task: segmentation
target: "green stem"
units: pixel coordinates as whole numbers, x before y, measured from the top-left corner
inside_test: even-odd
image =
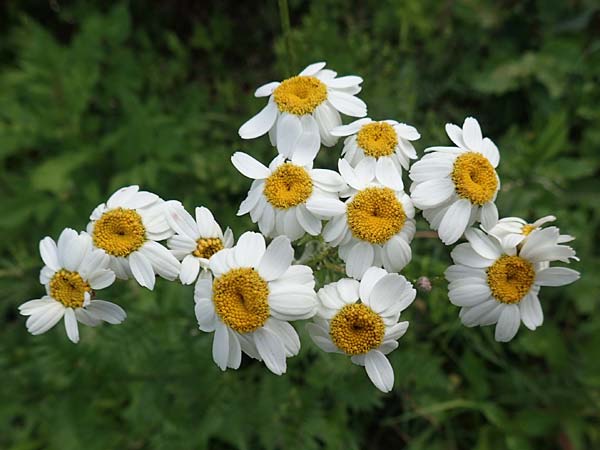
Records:
[[[293,50],[290,20],[289,9],[287,0],[278,0],[281,24],[285,42],[286,49],[287,77],[292,76],[295,65],[295,59]]]

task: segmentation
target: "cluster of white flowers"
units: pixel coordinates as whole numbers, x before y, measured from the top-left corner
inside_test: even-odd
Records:
[[[399,321],[401,313],[414,301],[417,292],[400,272],[412,259],[411,243],[416,231],[416,207],[447,246],[464,237],[468,240],[451,250],[455,264],[447,269],[450,302],[461,307],[459,318],[467,326],[496,324],[495,339],[508,342],[515,336],[521,321],[532,330],[542,324],[543,315],[538,296],[540,286],[559,286],[573,282],[580,274],[564,267],[550,267],[550,262],[576,259],[574,249],[563,244],[574,239],[554,227],[540,228],[555,217],[549,216],[530,224],[519,218],[500,219],[494,202],[501,185],[496,170],[501,156],[492,140],[483,137],[478,121],[468,117],[461,128],[448,123],[445,130],[455,146],[430,147],[419,161],[413,143],[421,137],[415,127],[397,121],[368,119],[366,104],[357,97],[362,79],[357,76],[341,76],[317,62],[293,77],[257,88],[255,97],[268,97],[267,106],[238,129],[242,139],[256,138],[267,133],[278,154],[267,166],[245,153],[237,152],[230,159],[239,172],[253,181],[237,215],[248,214],[261,232],[244,232],[235,244],[231,229],[222,230],[207,207],[197,207],[193,218],[178,201],[166,201],[133,185],[120,189],[92,212],[86,233],[65,228],[57,242],[46,236],[39,244],[44,265],[39,277],[48,295],[22,304],[19,311],[28,317],[26,327],[33,335],[46,332],[64,316],[67,335],[73,343],[79,340],[78,322],[91,326],[121,323],[127,316],[120,306],[96,298],[96,291],[110,286],[116,278],[133,280],[152,291],[157,276],[194,285],[195,314],[200,330],[214,333],[212,352],[214,361],[222,370],[239,368],[243,354],[263,362],[275,375],[286,373],[286,359],[300,352],[300,339],[291,321],[314,319],[306,327],[314,343],[326,352],[343,354],[365,369],[374,386],[386,393],[393,388],[394,372],[386,355],[398,347],[398,340],[408,329],[408,321]],[[337,248],[348,277],[316,289],[312,268],[295,263],[292,243],[306,235],[320,236],[327,245]],[[345,138],[337,170],[314,168],[314,160],[322,146],[333,147],[340,136]],[[407,171],[412,182],[409,195],[404,192],[403,174]],[[343,126],[340,114],[361,118]]]

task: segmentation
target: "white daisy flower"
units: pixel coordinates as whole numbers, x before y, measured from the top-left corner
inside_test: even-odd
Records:
[[[410,163],[410,159],[417,159],[417,154],[411,142],[419,139],[420,135],[416,129],[409,125],[392,120],[374,121],[369,118],[363,118],[346,125],[334,128],[331,133],[336,136],[348,136],[345,140],[342,155],[353,167],[364,158],[373,158],[376,162],[376,177],[382,184],[398,184],[397,188],[402,190],[402,169],[408,170]]]
[[[51,237],[46,237],[40,241],[39,247],[44,266],[40,273],[40,282],[45,286],[47,294],[40,299],[31,300],[19,306],[19,310],[22,315],[29,316],[26,322],[27,330],[34,335],[45,333],[58,323],[63,317],[68,338],[76,344],[79,340],[78,321],[93,328],[103,321],[113,324],[120,324],[126,317],[125,311],[116,304],[95,298],[95,291],[110,286],[115,280],[115,273],[108,268],[109,258],[101,251],[93,248],[91,238],[85,231],[78,235],[76,231],[66,228],[60,235],[57,244]]]
[[[134,185],[119,189],[104,203],[95,208],[91,215],[87,230],[92,237],[94,246],[104,251],[110,258],[110,266],[118,278],[127,279],[133,276],[140,285],[152,290],[155,283],[155,273],[169,280],[175,280],[179,273],[180,263],[166,248],[157,242],[172,237],[173,231],[166,220],[165,202],[155,194],[139,190],[138,186]]]
[[[437,230],[440,238],[446,245],[453,244],[462,236],[467,227],[478,221],[487,229],[491,229],[498,221],[498,212],[494,202],[501,183],[495,170],[500,160],[498,149],[489,138],[483,138],[479,124],[474,118],[468,117],[464,122],[462,130],[454,124],[446,124],[446,133],[458,147],[432,147],[425,150],[430,153],[411,166],[409,177],[414,181],[411,187],[411,197],[415,206],[422,210],[432,229]]]
[[[559,244],[559,231],[555,226],[532,231],[522,245],[499,240],[495,237],[473,228],[466,231],[465,236],[468,241],[455,247],[451,254],[455,264],[446,270],[445,275],[449,282],[449,299],[455,305],[461,307],[460,318],[463,324],[469,327],[496,324],[495,339],[500,342],[510,341],[517,333],[521,320],[527,328],[534,330],[543,323],[543,314],[538,295],[541,286],[562,286],[573,282],[579,278],[579,273],[572,269],[561,267],[549,267],[549,263],[555,261],[569,262],[575,255],[575,251],[570,247]]]
[[[231,158],[233,165],[245,176],[254,180],[247,197],[240,205],[238,215],[249,213],[253,222],[257,223],[262,234],[268,237],[287,235],[293,242],[307,233],[314,236],[321,234],[323,216],[309,211],[305,205],[313,199],[337,199],[339,191],[347,188],[338,172],[325,169],[312,169],[312,162],[302,165],[292,161],[287,161],[280,155],[273,160],[268,168],[250,156],[238,151]]]
[[[376,181],[376,164],[374,159],[366,158],[359,162],[354,170],[345,159],[339,160],[339,169],[343,179],[352,189],[347,193],[349,197],[344,203],[340,199],[319,197],[307,201],[307,208],[311,212],[332,218],[324,228],[322,235],[325,241],[334,246],[339,246],[339,254],[346,264],[346,272],[350,276],[359,280],[370,266],[384,267],[388,272],[398,272],[410,262],[412,255],[409,245],[415,232],[414,208],[409,196],[402,191]]]
[[[487,232],[503,240],[508,240],[512,244],[517,245],[527,239],[531,232],[542,227],[545,224],[555,221],[556,217],[552,215],[548,215],[541,218],[532,223],[528,223],[524,219],[517,217],[509,217],[500,219],[494,227]],[[565,243],[574,240],[574,237],[569,235],[559,235],[558,243]]]
[[[246,232],[240,236],[236,246],[220,251],[209,260],[209,271],[197,281],[195,289],[195,312],[201,331],[215,332],[213,343],[213,360],[223,370],[230,368],[237,369],[240,365],[242,352],[255,359],[262,360],[273,373],[280,375],[286,372],[286,358],[296,355],[301,347],[297,333],[288,321],[312,318],[315,313],[317,304],[314,288],[315,283],[311,267],[301,265],[292,265],[293,251],[289,238],[283,236],[277,237],[265,248],[265,238],[260,233]]]
[[[336,72],[324,68],[326,63],[320,62],[309,65],[298,75],[279,82],[270,82],[258,88],[255,93],[255,97],[269,97],[266,107],[239,128],[239,135],[244,139],[252,139],[263,135],[268,132],[272,145],[277,147],[279,153],[288,158],[295,157],[300,165],[313,160],[322,144],[331,148],[337,141],[337,137],[331,134],[331,130],[342,123],[340,113],[354,117],[362,117],[366,115],[367,109],[366,104],[355,96],[361,89],[362,78],[355,76],[346,76],[338,78]]]
[[[179,202],[169,202],[167,218],[169,225],[177,233],[166,242],[175,257],[182,262],[179,277],[182,284],[190,284],[196,281],[201,268],[207,269],[211,257],[220,250],[232,247],[234,242],[233,233],[229,227],[224,233],[209,209],[205,207],[195,207],[195,220]]]
[[[372,267],[366,271],[362,280],[344,279],[327,285],[318,291],[320,303],[318,313],[313,323],[307,324],[307,329],[314,343],[325,352],[349,355],[353,363],[364,367],[373,384],[381,391],[388,392],[392,390],[394,382],[394,372],[386,355],[398,347],[398,340],[407,330],[409,322],[398,322],[401,311],[405,310],[415,299],[416,291],[403,276],[396,274],[389,274],[383,269]]]

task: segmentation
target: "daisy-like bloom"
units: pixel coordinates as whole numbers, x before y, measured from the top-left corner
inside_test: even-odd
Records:
[[[288,158],[295,157],[302,164],[313,160],[322,144],[329,147],[335,145],[337,138],[330,131],[342,123],[340,113],[354,117],[364,117],[367,111],[366,104],[355,96],[361,89],[362,78],[355,76],[346,76],[337,78],[337,72],[324,68],[327,63],[321,62],[309,65],[298,75],[279,82],[270,82],[258,88],[255,93],[255,97],[268,97],[268,103],[259,113],[240,127],[239,134],[243,139],[252,139],[263,135],[268,132],[272,145],[277,147],[279,153]]]
[[[19,310],[22,315],[29,316],[26,322],[26,327],[31,334],[38,335],[47,332],[64,317],[65,328],[68,338],[76,344],[79,340],[78,322],[94,327],[103,321],[113,324],[120,324],[126,317],[125,311],[116,304],[95,298],[95,291],[110,286],[115,280],[115,273],[108,268],[109,258],[102,251],[93,248],[91,238],[85,231],[78,235],[76,231],[67,228],[60,234],[57,244],[51,237],[46,237],[40,241],[39,248],[44,265],[40,273],[40,283],[45,286],[47,294],[40,299],[31,300],[19,306]]]
[[[500,342],[510,341],[517,333],[521,320],[527,328],[534,330],[543,323],[543,313],[538,296],[541,286],[562,286],[573,282],[579,278],[579,273],[572,269],[561,267],[548,267],[552,261],[568,262],[575,257],[575,251],[570,247],[560,244],[560,235],[557,227],[533,230],[520,246],[484,233],[480,230],[472,228],[466,231],[465,236],[468,241],[455,247],[451,254],[455,264],[446,270],[445,275],[449,282],[449,299],[455,305],[461,307],[460,318],[463,324],[469,327],[496,324],[495,339]]]
[[[182,284],[190,284],[197,280],[200,269],[207,269],[211,257],[222,249],[232,247],[234,242],[233,233],[229,227],[224,233],[209,209],[205,207],[195,207],[195,220],[179,202],[169,202],[167,218],[169,225],[177,233],[166,242],[175,257],[182,262],[179,277]]]
[[[498,221],[498,212],[494,202],[501,183],[495,170],[500,160],[498,149],[489,138],[483,138],[479,123],[470,117],[465,119],[462,129],[454,124],[446,124],[446,132],[457,147],[432,147],[425,150],[428,154],[412,165],[409,176],[413,182],[411,186],[411,198],[416,207],[423,210],[423,214],[430,224],[431,228],[438,231],[440,239],[447,245],[453,244],[462,236],[467,227],[478,221],[487,229],[491,229]]]
[[[165,202],[155,194],[139,190],[139,186],[133,185],[118,190],[104,203],[95,208],[90,217],[91,222],[88,224],[87,231],[92,237],[94,246],[100,249],[110,257],[110,267],[120,279],[129,279],[132,275],[140,285],[152,290],[155,283],[155,273],[169,280],[175,280],[179,274],[180,264],[167,248],[157,242],[172,237],[173,231],[166,220]]]
[[[389,274],[383,269],[373,267],[366,271],[362,280],[344,279],[327,285],[318,291],[318,297],[320,301],[319,309],[313,323],[307,324],[307,329],[312,339],[324,352],[339,353],[351,356],[351,361],[357,365],[364,366],[369,377],[375,386],[383,392],[391,392],[394,382],[394,372],[386,355],[398,347],[398,340],[406,331],[409,325],[408,321],[398,322],[400,313],[412,303],[417,292],[403,276],[396,274]]]
[[[254,180],[247,197],[241,204],[237,215],[249,213],[253,222],[257,223],[262,234],[268,237],[285,235],[293,241],[307,233],[314,236],[321,234],[323,216],[309,211],[306,206],[309,201],[317,199],[337,199],[339,191],[347,188],[338,172],[325,169],[312,169],[312,162],[302,165],[293,161],[287,161],[280,155],[273,160],[268,168],[250,156],[239,151],[231,157],[233,165],[245,176]]]
[[[529,223],[522,218],[514,217],[501,218],[496,225],[488,233],[494,235],[502,240],[507,240],[512,244],[517,245],[524,241],[530,234],[533,231],[540,228],[547,223],[555,221],[556,217],[552,215],[548,215],[541,218],[532,223]],[[574,240],[574,237],[569,235],[559,235],[558,243],[565,243]]]
[[[262,360],[273,373],[280,375],[286,372],[286,358],[296,355],[301,347],[297,333],[288,321],[312,318],[315,314],[317,303],[314,287],[315,283],[311,267],[301,265],[292,265],[293,251],[289,238],[283,236],[277,237],[266,248],[264,237],[259,233],[247,232],[242,234],[233,248],[221,250],[208,261],[210,270],[198,279],[195,289],[195,312],[201,331],[215,332],[212,351],[214,361],[223,371],[227,368],[237,369],[240,365],[242,352],[255,359]]]
[[[379,182],[386,184],[396,184],[398,189],[402,189],[402,169],[408,170],[410,163],[410,159],[417,159],[417,154],[411,142],[419,139],[420,135],[414,127],[403,123],[399,123],[393,120],[373,121],[369,118],[363,118],[346,125],[334,128],[331,133],[336,136],[347,136],[345,140],[342,155],[353,167],[364,158],[373,158],[376,162],[376,175]]]
[[[309,201],[306,206],[312,213],[323,215],[331,218],[322,233],[324,240],[334,246],[339,246],[339,255],[345,261],[347,274],[359,280],[370,266],[384,267],[388,272],[398,272],[410,262],[412,256],[410,244],[415,232],[414,208],[409,196],[393,187],[376,181],[376,161],[368,158],[360,161],[354,170],[345,159],[339,160],[339,169],[343,179],[352,189],[346,193],[350,197],[344,202],[335,198],[318,197]]]

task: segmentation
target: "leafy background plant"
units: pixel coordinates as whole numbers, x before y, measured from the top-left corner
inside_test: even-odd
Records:
[[[283,38],[276,2],[191,1],[107,3],[102,1],[48,2],[7,0],[0,15],[0,308],[1,318],[0,449],[387,449],[591,449],[600,447],[600,327],[599,305],[600,139],[600,9],[594,0],[544,1],[407,0],[290,2],[291,32]],[[396,372],[395,391],[383,396],[370,384],[363,370],[342,357],[321,354],[304,334],[301,356],[290,360],[288,374],[277,378],[256,362],[245,359],[240,370],[221,373],[211,359],[211,337],[196,330],[191,288],[161,280],[152,294],[131,282],[120,282],[102,295],[123,305],[130,315],[124,325],[82,329],[82,343],[72,346],[60,325],[42,337],[28,336],[16,306],[40,295],[38,241],[45,235],[57,236],[63,226],[84,229],[90,211],[117,187],[136,183],[167,198],[181,199],[187,206],[206,205],[237,234],[253,227],[248,218],[234,215],[250,184],[229,163],[230,154],[239,148],[267,162],[275,155],[266,138],[241,142],[237,127],[263,106],[251,93],[257,85],[286,76],[317,60],[325,60],[341,74],[359,74],[365,78],[362,95],[373,118],[394,118],[417,126],[422,135],[417,148],[448,142],[442,125],[474,114],[501,149],[499,208],[503,215],[517,215],[532,219],[555,213],[562,231],[575,235],[582,279],[571,287],[542,290],[545,323],[536,333],[523,328],[510,344],[494,343],[492,328],[468,329],[461,326],[441,275],[450,262],[448,249],[435,239],[415,240],[414,258],[404,274],[413,280],[425,274],[433,281],[432,292],[421,291],[406,316],[412,325],[391,359]],[[317,164],[334,168],[341,145],[322,151]],[[318,276],[321,282],[340,276],[324,267]]]

